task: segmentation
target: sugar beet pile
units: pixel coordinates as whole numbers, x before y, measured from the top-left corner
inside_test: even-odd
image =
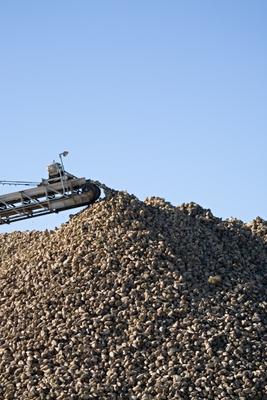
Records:
[[[42,399],[107,399],[139,400],[198,399],[266,399],[266,305],[267,223],[259,218],[247,225],[237,220],[222,220],[214,217],[210,212],[193,203],[175,207],[159,198],[150,198],[143,202],[125,192],[118,192],[114,197],[96,204],[55,231],[0,234],[0,399]]]

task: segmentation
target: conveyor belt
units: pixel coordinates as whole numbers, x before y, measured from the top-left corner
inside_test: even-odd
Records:
[[[75,178],[72,179],[51,184],[41,184],[37,187],[0,196],[0,224],[9,224],[13,222],[52,213],[57,213],[69,209],[88,205],[94,203],[99,197],[101,192],[98,186],[83,178]]]

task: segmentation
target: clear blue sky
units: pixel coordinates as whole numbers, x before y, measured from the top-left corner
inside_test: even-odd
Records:
[[[0,136],[1,140],[0,179],[39,180],[46,175],[46,165],[65,149],[71,152],[66,160],[66,169],[79,176],[102,180],[106,185],[133,193],[141,199],[154,195],[162,197],[174,204],[193,201],[211,210],[215,215],[225,218],[232,216],[247,221],[259,215],[267,220],[266,150],[267,143],[267,2],[262,0],[186,1],[141,0],[127,1],[48,0],[44,1],[15,0],[0,3]],[[0,231],[52,228],[67,219],[69,212],[1,227]],[[0,194],[12,188],[1,187]]]

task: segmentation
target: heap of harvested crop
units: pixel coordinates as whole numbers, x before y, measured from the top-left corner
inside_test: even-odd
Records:
[[[267,257],[267,224],[259,218],[248,226],[237,220],[222,221],[194,203],[175,207],[156,197],[142,202],[133,196],[119,192],[114,197],[96,204],[56,231],[0,234],[0,399],[67,399],[133,400],[204,399],[231,399],[258,400],[266,398],[266,365],[264,341],[266,333],[266,295],[265,288]]]

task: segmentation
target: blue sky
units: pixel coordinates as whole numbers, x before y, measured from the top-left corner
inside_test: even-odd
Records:
[[[42,2],[14,0],[0,4],[0,179],[37,181],[46,176],[46,167],[62,150],[69,150],[70,154],[65,160],[67,170],[77,175],[100,180],[109,186],[133,193],[141,199],[154,195],[162,197],[176,205],[192,201],[212,210],[215,215],[224,218],[234,216],[247,222],[259,215],[267,220],[266,150],[267,140],[267,1],[175,1],[146,0],[124,1],[47,0]],[[52,228],[67,220],[67,212],[0,227],[0,232],[15,230]],[[0,187],[0,193],[5,193],[10,188]]]

